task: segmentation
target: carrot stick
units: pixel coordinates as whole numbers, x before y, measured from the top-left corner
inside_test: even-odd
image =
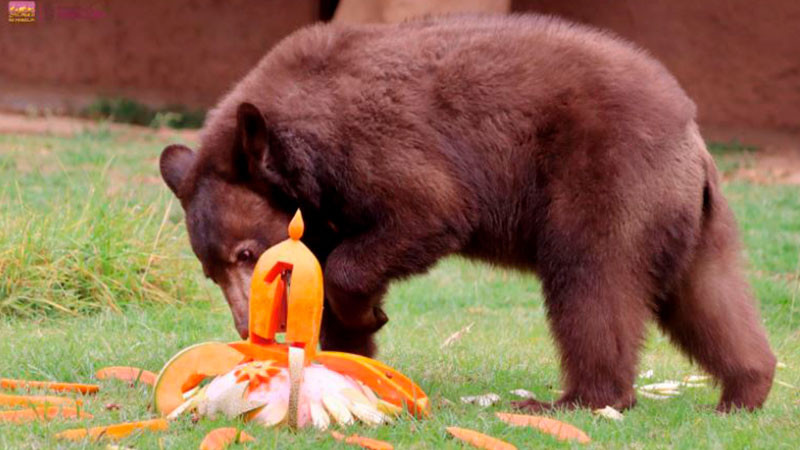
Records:
[[[79,392],[83,394],[94,394],[99,390],[99,386],[92,384],[67,383],[63,382],[34,381],[0,378],[0,388],[7,389],[41,389],[59,392]]]
[[[515,450],[518,448],[512,444],[476,431],[458,427],[446,427],[447,431],[455,437],[476,447],[487,450]]]
[[[213,430],[206,435],[200,445],[200,450],[222,450],[226,448],[231,444],[235,442],[241,443],[255,441],[254,437],[248,434],[243,431],[239,432],[236,428],[230,427],[226,427],[222,428],[218,428]]]
[[[85,418],[90,419],[94,417],[90,414],[71,407],[53,407],[39,407],[4,411],[0,411],[0,423],[21,423],[39,420],[50,420],[57,417],[70,419],[77,418]]]
[[[112,367],[101,368],[96,374],[96,378],[102,380],[111,378],[129,382],[139,381],[149,385],[154,385],[157,377],[155,373],[140,368],[124,366],[110,366]]]
[[[347,437],[340,433],[332,430],[331,434],[334,439],[353,445],[358,445],[369,450],[393,450],[393,446],[391,443],[354,434]]]
[[[0,394],[0,406],[18,407],[39,406],[43,406],[47,405],[54,406],[64,405],[69,406],[81,406],[83,402],[81,399],[70,398],[54,396],[41,396],[19,395],[14,395]]]
[[[104,438],[114,440],[126,437],[138,430],[164,431],[168,429],[168,423],[166,419],[159,418],[155,419],[135,422],[121,423],[98,427],[69,429],[55,435],[56,438],[77,441],[81,440],[88,437],[93,440]]]
[[[591,442],[590,438],[586,433],[574,426],[548,417],[516,414],[504,413],[496,413],[497,417],[501,420],[513,426],[526,426],[534,428],[554,436],[559,440],[575,440],[580,443],[585,444]]]

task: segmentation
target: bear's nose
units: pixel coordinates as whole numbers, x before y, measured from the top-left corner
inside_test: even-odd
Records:
[[[247,340],[249,336],[249,328],[247,324],[242,325],[238,324],[236,324],[236,328],[240,336],[243,340]]]

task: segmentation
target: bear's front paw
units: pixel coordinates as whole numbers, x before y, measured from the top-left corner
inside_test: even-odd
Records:
[[[339,283],[332,279],[328,279],[325,286],[327,302],[331,310],[336,316],[344,327],[353,331],[368,333],[375,333],[388,322],[388,317],[379,305],[385,289],[381,288],[373,292],[366,292],[353,289],[343,289]]]
[[[348,314],[347,317],[340,317],[340,319],[345,326],[351,330],[366,333],[374,333],[381,329],[389,320],[388,317],[380,306],[373,306],[372,308],[359,315],[353,314]]]

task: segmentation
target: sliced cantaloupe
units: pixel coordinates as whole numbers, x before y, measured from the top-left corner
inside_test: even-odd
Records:
[[[159,418],[150,420],[115,424],[88,428],[79,428],[66,430],[54,435],[58,439],[77,441],[87,438],[95,440],[103,438],[105,439],[116,440],[126,437],[139,430],[162,431],[167,430],[169,425],[166,419]]]
[[[64,406],[37,406],[30,408],[0,411],[0,423],[22,423],[36,421],[47,421],[55,418],[74,419],[92,419],[94,415],[84,412],[79,408]]]
[[[336,431],[332,431],[331,434],[334,439],[338,441],[353,445],[356,445],[369,450],[393,450],[394,448],[391,443],[375,439],[354,434],[346,436]]]
[[[229,427],[219,428],[213,430],[206,435],[200,445],[200,450],[224,450],[230,445],[237,442],[240,443],[253,442],[256,438],[243,431],[239,431],[237,428]]]
[[[249,341],[238,341],[227,344],[245,356],[247,361],[275,361],[275,363],[284,367],[288,365],[288,346],[280,344],[269,344],[267,345],[255,344]]]
[[[462,441],[467,443],[476,448],[490,450],[517,450],[517,447],[507,442],[491,436],[469,429],[451,426],[446,428],[447,432]]]
[[[156,410],[163,415],[167,415],[185,401],[183,393],[199,385],[204,378],[221,375],[228,372],[245,359],[243,354],[227,344],[216,342],[208,342],[189,347],[176,354],[162,369],[155,383],[153,403]]]
[[[0,388],[5,389],[23,389],[27,390],[38,389],[60,392],[78,392],[82,394],[94,394],[99,390],[99,386],[94,384],[71,383],[61,382],[39,381],[23,380],[0,378]]]
[[[115,379],[132,383],[137,381],[151,386],[155,383],[156,375],[152,372],[135,367],[121,366],[104,367],[95,373],[96,378],[101,380],[110,379]]]
[[[388,378],[399,386],[413,399],[415,399],[416,404],[427,414],[428,410],[428,398],[424,391],[410,379],[395,369],[377,360],[358,355],[351,355],[356,358],[370,364],[382,372]]]
[[[513,426],[526,426],[531,427],[552,435],[557,439],[563,441],[574,440],[582,444],[587,444],[591,442],[591,438],[583,431],[572,425],[549,417],[519,414],[503,413],[499,412],[495,414],[499,419]]]
[[[382,399],[398,407],[407,407],[410,412],[417,416],[425,416],[429,414],[427,396],[420,388],[404,375],[388,366],[373,359],[358,355],[339,352],[328,352],[324,351],[315,354],[315,360],[326,367],[334,371],[351,377],[362,382],[376,393]]]
[[[20,407],[43,406],[82,406],[83,400],[79,398],[72,398],[56,396],[18,395],[14,395],[0,394],[0,406],[5,407]]]

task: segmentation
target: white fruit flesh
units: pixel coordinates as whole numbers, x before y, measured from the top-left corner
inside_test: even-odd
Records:
[[[166,415],[185,402],[182,390],[183,385],[192,375],[199,374],[210,376],[222,375],[231,370],[243,359],[243,355],[226,344],[217,342],[207,342],[188,347],[175,355],[163,367],[156,380],[153,391],[153,405],[162,415]],[[208,358],[211,354],[215,358]]]

